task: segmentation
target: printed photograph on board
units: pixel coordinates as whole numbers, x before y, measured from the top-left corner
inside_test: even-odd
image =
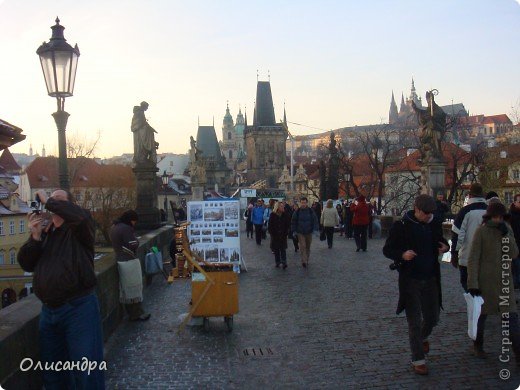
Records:
[[[190,207],[190,218],[191,222],[198,221],[202,221],[203,219],[203,205],[201,204],[191,204]]]
[[[226,228],[225,231],[225,236],[228,237],[238,237],[239,233],[238,229],[234,228]]]
[[[227,248],[223,248],[221,249],[220,250],[220,262],[230,262],[229,251],[229,249]]]
[[[225,211],[225,219],[228,220],[235,220],[239,219],[239,204],[234,202],[232,203],[226,204],[224,209]]]
[[[223,237],[213,237],[213,242],[216,243],[223,243]]]
[[[206,208],[204,211],[204,220],[207,221],[223,221],[224,219],[224,209],[222,208]]]
[[[217,229],[213,230],[213,235],[216,236],[222,236],[224,235],[224,231],[221,229]]]
[[[229,253],[230,261],[233,262],[238,262],[240,259],[240,252],[238,248],[231,248],[230,250],[229,248]]]
[[[205,260],[208,262],[218,262],[219,260],[219,251],[217,247],[212,246],[208,246],[205,250]]]

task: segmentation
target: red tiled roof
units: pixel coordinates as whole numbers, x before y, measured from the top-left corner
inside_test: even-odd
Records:
[[[8,148],[6,148],[0,157],[0,168],[2,168],[7,172],[11,173],[13,172],[17,172],[21,171],[21,167],[19,166],[10,152]]]
[[[131,167],[120,165],[104,165],[98,164],[95,160],[86,158],[71,158],[67,160],[72,188],[120,187],[127,187],[134,186],[135,182],[134,176]],[[54,189],[59,188],[58,163],[58,158],[54,157],[37,157],[25,170],[31,188],[47,188]]]
[[[485,124],[512,124],[511,120],[509,118],[506,114],[498,114],[500,115],[486,116],[485,116],[482,123]]]

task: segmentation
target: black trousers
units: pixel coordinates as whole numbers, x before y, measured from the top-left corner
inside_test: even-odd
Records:
[[[255,234],[256,242],[259,246],[261,243],[261,242],[263,234],[262,230],[263,224],[256,224],[254,225],[255,229]]]
[[[367,225],[354,225],[354,237],[356,244],[357,249],[366,250],[367,248]]]
[[[502,330],[509,330],[509,340],[511,344],[512,349],[515,355],[515,357],[520,358],[520,328],[518,316],[518,313],[514,312],[511,312],[506,315],[505,312],[502,316],[501,325],[502,323]],[[488,315],[481,314],[478,320],[477,329],[477,335],[475,343],[480,349],[483,349],[484,338],[485,324]]]
[[[332,248],[333,238],[334,231],[334,227],[324,227],[325,235],[326,235],[327,243],[329,248]]]
[[[425,341],[439,321],[440,308],[438,287],[436,278],[433,277],[427,280],[419,280],[410,278],[405,289],[406,299],[405,309],[408,325],[409,341],[412,354],[412,362],[416,364],[423,364],[425,357],[423,349],[423,341]]]

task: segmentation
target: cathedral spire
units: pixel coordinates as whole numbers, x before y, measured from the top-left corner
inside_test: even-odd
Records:
[[[404,98],[404,94],[402,93],[400,108],[400,112],[399,110],[400,114],[401,112],[405,112],[406,111],[406,107]]]
[[[389,124],[393,124],[397,122],[398,116],[397,106],[395,100],[393,90],[392,92],[391,101],[389,115]]]
[[[285,100],[284,103],[284,110],[283,123],[287,126],[286,110],[285,105]]]

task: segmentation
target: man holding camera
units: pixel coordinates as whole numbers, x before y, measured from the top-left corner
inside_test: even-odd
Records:
[[[430,344],[427,340],[433,329],[437,325],[442,304],[441,298],[440,267],[438,256],[448,251],[449,246],[442,233],[442,222],[434,218],[433,214],[436,210],[436,203],[432,196],[423,194],[415,198],[414,209],[407,212],[400,221],[396,221],[392,227],[383,249],[384,255],[395,262],[390,268],[399,270],[399,300],[397,310],[398,315],[405,309],[408,324],[409,340],[412,353],[412,365],[415,373],[425,376],[428,372],[425,360],[425,356],[429,351]]]
[[[31,235],[28,240],[21,248],[18,255],[18,261],[23,269],[28,272],[33,272],[33,285],[35,294],[43,303],[39,324],[41,361],[43,365],[53,363],[55,367],[67,365],[75,368],[70,370],[43,370],[43,377],[45,389],[73,388],[104,389],[104,372],[99,368],[103,358],[103,341],[98,300],[94,290],[97,283],[94,267],[94,224],[90,212],[73,203],[71,195],[63,190],[56,190],[48,199],[44,191],[38,191],[36,196],[50,213],[46,215],[36,212],[29,215],[29,227]],[[95,361],[97,369],[86,371],[80,370],[81,363],[86,359],[92,367]]]

